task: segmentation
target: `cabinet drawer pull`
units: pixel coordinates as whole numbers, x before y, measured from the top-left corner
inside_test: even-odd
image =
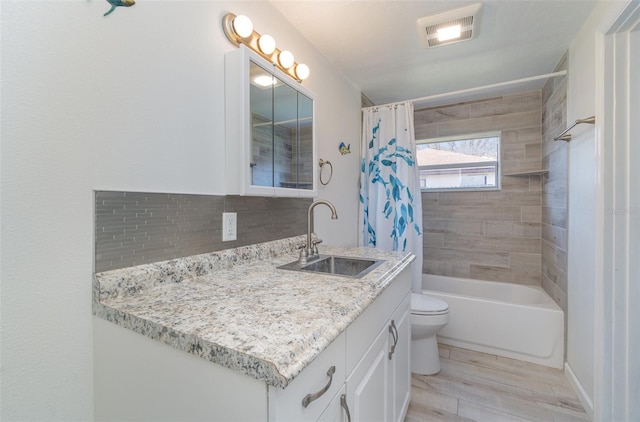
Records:
[[[341,407],[345,410],[347,418],[347,422],[351,422],[351,420],[349,408],[346,399],[346,395],[344,394],[342,394],[340,399]]]
[[[391,350],[388,355],[388,359],[391,360],[398,342],[398,333],[397,329],[395,325],[395,321],[393,320],[392,319],[390,327],[389,325],[389,331],[391,334],[394,340],[394,344],[392,345]]]
[[[331,366],[327,372],[327,376],[329,376],[329,380],[327,384],[323,388],[317,392],[312,394],[308,394],[303,398],[302,403],[303,407],[305,408],[312,402],[319,398],[330,388],[332,381],[333,374],[334,374],[336,369],[335,366]]]

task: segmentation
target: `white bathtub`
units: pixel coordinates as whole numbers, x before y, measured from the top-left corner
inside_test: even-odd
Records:
[[[423,293],[445,301],[449,306],[449,323],[438,333],[437,338],[440,343],[535,363],[561,369],[564,361],[564,319],[563,312],[541,287],[489,281],[484,281],[423,274]]]

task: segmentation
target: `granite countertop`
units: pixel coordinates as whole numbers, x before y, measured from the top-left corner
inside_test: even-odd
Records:
[[[321,254],[384,259],[384,263],[360,279],[275,269],[298,258],[295,247],[305,240],[303,236],[288,239],[96,274],[94,280],[94,314],[116,324],[226,367],[239,370],[271,385],[284,388],[371,304],[398,274],[414,260],[412,254],[357,247],[349,248],[321,246]]]

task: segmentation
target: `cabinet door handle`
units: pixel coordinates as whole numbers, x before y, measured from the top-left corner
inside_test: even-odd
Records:
[[[341,407],[345,410],[347,418],[347,422],[351,422],[351,420],[349,408],[346,399],[346,395],[344,394],[342,394],[340,399]]]
[[[395,321],[393,320],[392,319],[390,327],[389,325],[389,331],[391,334],[394,340],[394,344],[392,345],[391,350],[388,355],[388,359],[391,360],[398,342],[398,333],[397,329],[395,325]]]
[[[336,369],[335,366],[331,366],[327,372],[327,376],[329,376],[329,380],[327,384],[320,390],[315,393],[308,394],[303,398],[302,403],[303,407],[305,408],[312,402],[319,398],[330,388],[332,381],[333,374],[334,374]]]

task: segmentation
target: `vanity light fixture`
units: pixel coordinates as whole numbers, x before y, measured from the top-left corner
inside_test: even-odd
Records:
[[[271,55],[275,51],[276,47],[276,43],[273,37],[267,34],[266,34],[259,37],[258,42],[258,46],[261,52],[267,55]]]
[[[307,79],[309,75],[310,71],[308,66],[305,64],[298,64],[295,68],[295,72],[298,79],[303,80]]]
[[[239,46],[243,44],[265,59],[273,64],[296,81],[301,82],[308,78],[310,71],[308,66],[304,64],[297,64],[292,53],[286,50],[281,50],[276,47],[276,43],[273,37],[267,34],[261,35],[253,29],[253,25],[250,19],[243,15],[235,15],[231,13],[227,13],[223,19],[223,29],[226,36],[234,45]]]
[[[253,25],[251,21],[247,16],[243,15],[238,15],[233,19],[232,24],[234,32],[241,38],[246,38],[250,37],[253,33]]]
[[[278,55],[278,61],[280,65],[286,69],[288,69],[292,67],[295,61],[293,54],[289,51],[285,50],[286,51],[281,51]]]

